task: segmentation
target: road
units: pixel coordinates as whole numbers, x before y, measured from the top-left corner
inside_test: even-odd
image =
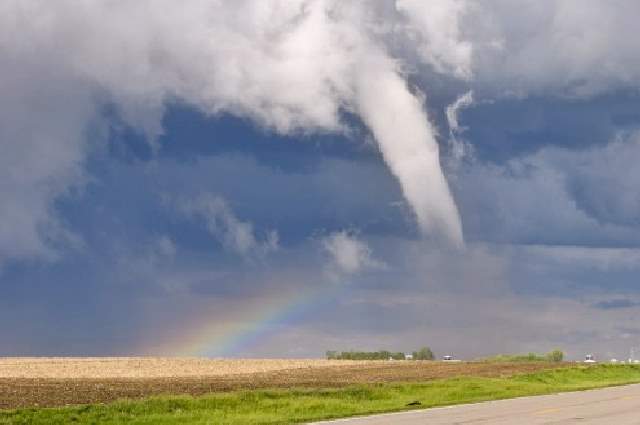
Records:
[[[385,425],[389,424],[412,425],[494,424],[498,425],[509,424],[573,424],[590,425],[594,424],[623,425],[640,424],[640,384],[580,392],[564,393],[551,395],[521,398],[406,412],[378,415],[373,416],[315,423],[319,424],[350,425]]]

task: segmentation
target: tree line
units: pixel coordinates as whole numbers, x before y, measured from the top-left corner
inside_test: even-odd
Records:
[[[391,359],[396,360],[405,360],[406,356],[404,352],[393,352],[385,350],[381,350],[379,351],[373,351],[369,352],[365,351],[344,351],[340,352],[336,351],[327,351],[326,354],[327,359],[332,360],[387,360]],[[423,347],[416,351],[412,352],[412,360],[434,360],[435,357],[432,351],[429,347]]]
[[[336,351],[326,351],[326,358],[332,360],[405,360],[407,358],[404,352],[393,352],[384,350],[378,351],[344,351],[340,352]],[[529,354],[503,354],[477,359],[475,361],[500,362],[530,362],[535,361],[562,362],[564,359],[564,353],[560,350],[554,350],[545,354],[527,353]],[[417,351],[413,351],[410,360],[434,360],[435,356],[433,352],[429,347],[425,346]]]
[[[564,358],[564,352],[556,349],[545,354],[527,353],[529,354],[518,354],[514,355],[510,354],[501,354],[493,356],[480,359],[478,359],[482,361],[497,362],[530,362],[537,361],[558,362],[562,362]]]

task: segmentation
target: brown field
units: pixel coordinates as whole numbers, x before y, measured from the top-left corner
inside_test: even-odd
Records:
[[[139,398],[151,395],[170,394],[183,394],[200,395],[210,392],[243,389],[297,387],[333,387],[361,383],[420,381],[458,376],[471,376],[496,377],[536,371],[566,365],[541,362],[531,363],[451,363],[420,361],[339,361],[317,360],[264,360],[242,359],[226,360],[187,358],[0,358],[0,408],[60,406],[73,404],[104,403],[124,398]]]
[[[169,378],[214,377],[244,374],[248,374],[313,367],[327,367],[344,365],[344,361],[313,359],[222,359],[143,357],[95,357],[93,358],[0,358],[0,378],[35,378],[80,379],[145,378]],[[368,362],[360,361],[351,364],[365,364]]]

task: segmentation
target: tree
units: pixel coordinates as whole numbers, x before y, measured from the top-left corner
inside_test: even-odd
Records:
[[[431,349],[430,348],[425,346],[426,347],[422,347],[419,351],[413,353],[414,360],[434,360],[434,355]]]
[[[548,353],[547,354],[546,356],[549,361],[558,362],[562,362],[564,357],[564,353],[560,350],[556,349]]]
[[[405,360],[405,356],[404,352],[393,352],[395,353],[390,353],[390,357],[394,360]]]

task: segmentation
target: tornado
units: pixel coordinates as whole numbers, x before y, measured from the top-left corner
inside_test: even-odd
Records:
[[[393,64],[378,60],[365,64],[357,80],[356,101],[359,115],[376,140],[385,162],[400,184],[403,195],[413,210],[422,235],[443,240],[456,247],[462,247],[464,243],[462,228],[459,214],[440,164],[439,151],[434,129],[429,120],[420,98],[411,93],[404,78],[393,68]]]

